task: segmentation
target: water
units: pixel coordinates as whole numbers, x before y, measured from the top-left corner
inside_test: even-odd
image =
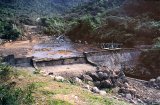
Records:
[[[53,38],[49,38],[51,39],[44,42],[34,46],[34,52],[32,56],[35,58],[39,59],[48,58],[56,59],[61,58],[75,57],[75,56],[79,55],[77,51],[75,49],[72,42],[66,37],[62,38],[64,39],[57,37],[59,38],[54,37]]]

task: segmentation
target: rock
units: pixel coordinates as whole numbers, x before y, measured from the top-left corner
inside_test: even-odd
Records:
[[[157,86],[156,81],[156,79],[150,79],[149,84],[149,86],[154,87],[156,87]]]
[[[123,87],[121,87],[118,92],[121,93],[127,94],[130,93],[129,90]]]
[[[144,102],[140,99],[137,99],[138,104],[139,103],[143,103]]]
[[[100,95],[105,96],[107,94],[106,91],[100,90],[99,93]]]
[[[138,104],[136,100],[132,100],[131,98],[130,103],[132,103],[136,105]]]
[[[155,79],[149,79],[151,80],[148,82],[153,83],[157,80]]]
[[[51,73],[48,73],[48,75],[53,75],[53,72],[49,72]]]
[[[45,73],[43,74],[42,75],[42,76],[47,77],[49,75]]]
[[[17,78],[20,80],[26,79],[25,78],[25,77],[21,75]]]
[[[91,73],[89,74],[90,76],[93,80],[94,81],[99,81],[100,79],[98,75],[96,74],[98,73]]]
[[[156,83],[160,83],[160,75],[158,78],[157,76]]]
[[[55,78],[57,76],[53,75],[48,75],[52,78]]]
[[[121,93],[134,95],[136,94],[136,90],[132,88],[127,88],[121,87],[118,92]]]
[[[85,81],[93,81],[93,79],[88,75],[82,75],[82,79]]]
[[[109,80],[105,80],[101,82],[100,85],[101,88],[109,88],[113,87],[113,85],[111,81]]]
[[[108,77],[109,77],[107,73],[99,72],[97,73],[101,81],[102,80],[108,79]]]
[[[121,93],[119,93],[120,96],[125,97],[125,94]]]
[[[112,89],[112,92],[116,94],[117,94],[120,88],[118,87],[116,87]]]
[[[57,76],[53,79],[56,80],[58,82],[63,82],[65,79],[61,76]]]
[[[87,84],[91,86],[94,86],[94,83],[92,81],[88,81]]]
[[[92,90],[92,92],[97,93],[101,92],[100,91],[97,87],[93,87]]]
[[[83,83],[82,80],[77,77],[75,77],[74,80],[77,84],[82,84]]]
[[[126,99],[131,100],[132,99],[132,95],[130,94],[126,94]]]
[[[98,87],[100,86],[101,82],[100,81],[96,81],[95,83],[94,81],[94,85]]]
[[[135,95],[136,94],[136,90],[132,88],[128,88],[127,90],[128,90],[130,94]]]
[[[130,87],[128,83],[124,83],[124,87],[127,88],[129,88]]]
[[[90,86],[85,84],[83,87],[88,90],[92,89],[91,88]]]

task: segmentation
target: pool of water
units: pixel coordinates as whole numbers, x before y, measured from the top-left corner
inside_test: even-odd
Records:
[[[78,56],[81,54],[74,48],[74,44],[67,38],[64,38],[62,42],[62,40],[60,41],[55,38],[52,38],[49,40],[34,46],[33,49],[33,55],[32,55],[33,57],[38,59],[47,58],[57,59],[60,58],[65,58]]]

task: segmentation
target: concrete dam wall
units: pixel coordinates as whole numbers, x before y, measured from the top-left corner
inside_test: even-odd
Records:
[[[139,56],[140,56],[141,51],[139,50],[117,50],[113,51],[109,51],[95,52],[86,53],[86,56],[88,61],[100,66],[104,66],[108,68],[109,69],[117,69],[121,68],[122,65],[124,65],[130,68],[135,67],[133,66],[137,65]]]
[[[82,54],[84,56],[80,56],[68,58],[50,59],[41,59],[37,60],[37,59],[31,57],[29,58],[14,58],[14,56],[12,55],[10,55],[4,58],[5,60],[5,61],[14,66],[30,66],[39,67],[52,66],[61,65],[78,64],[85,64],[87,63],[96,66],[104,66],[109,68],[107,69],[119,69],[121,66],[123,64],[130,67],[135,66],[137,62],[140,55],[141,51],[137,50],[133,50],[125,49],[123,50],[110,50],[98,52],[90,52]]]

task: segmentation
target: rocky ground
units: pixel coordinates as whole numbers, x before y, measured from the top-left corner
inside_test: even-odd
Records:
[[[84,74],[79,74],[79,76],[76,76],[76,77],[72,75],[72,77],[68,79],[71,82],[75,84],[78,84],[84,88],[85,88],[94,93],[95,93],[99,94],[103,96],[107,95],[107,91],[105,90],[110,90],[113,95],[114,95],[116,99],[121,99],[129,102],[135,104],[149,105],[154,104],[160,104],[159,100],[160,98],[160,91],[159,89],[160,85],[159,78],[149,81],[151,82],[136,79],[127,77],[126,78],[122,71],[116,72],[105,70],[104,69],[104,68],[97,71],[91,71]],[[68,78],[65,78],[61,76],[56,76],[54,72],[51,72],[47,74],[58,81],[63,81]],[[60,72],[59,73],[60,75]],[[62,73],[63,75],[63,72]]]

